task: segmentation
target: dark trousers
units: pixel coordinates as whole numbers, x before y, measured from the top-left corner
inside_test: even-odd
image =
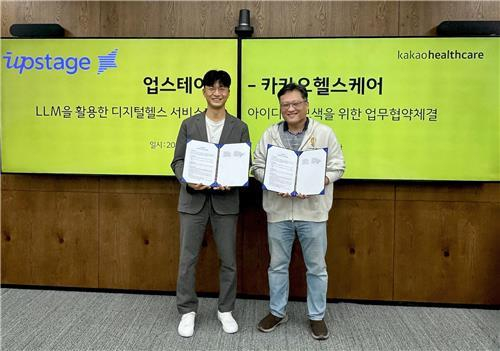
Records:
[[[196,282],[196,267],[207,224],[210,220],[220,262],[220,269],[219,274],[220,286],[218,306],[220,312],[228,312],[234,309],[236,294],[237,273],[236,268],[236,237],[237,215],[219,215],[213,209],[209,197],[200,212],[196,214],[180,213],[180,255],[176,294],[178,312],[183,314],[198,310],[198,298],[195,290]]]

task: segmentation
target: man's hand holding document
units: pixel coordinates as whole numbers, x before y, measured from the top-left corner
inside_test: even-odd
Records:
[[[216,144],[194,140],[187,141],[184,163],[183,174],[183,181],[194,184],[201,184],[212,187],[236,187],[248,185],[248,173],[250,161],[250,145],[247,143],[223,144]]]
[[[293,196],[302,196],[323,194],[325,186],[326,165],[328,149],[326,148],[302,151],[295,151],[272,145],[268,145],[263,187],[268,190]]]

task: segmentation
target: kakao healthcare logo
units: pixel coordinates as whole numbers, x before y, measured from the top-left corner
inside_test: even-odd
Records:
[[[97,66],[97,74],[99,75],[110,69],[119,67],[116,62],[119,49],[115,49],[106,54],[97,56],[97,60],[93,60],[87,56],[54,56],[49,53],[45,53],[39,56],[33,56],[18,54],[12,51],[7,51],[2,57],[6,69],[17,70],[20,75],[28,71],[60,71],[70,75],[74,75],[81,71],[91,71]]]

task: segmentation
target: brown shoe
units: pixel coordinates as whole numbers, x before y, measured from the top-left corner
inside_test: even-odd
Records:
[[[328,338],[329,337],[329,333],[326,325],[324,321],[325,320],[317,320],[319,321],[314,320],[310,320],[310,322],[311,332],[314,339],[320,340],[324,340]]]
[[[257,328],[259,330],[263,332],[270,332],[274,330],[277,326],[281,324],[286,323],[288,319],[288,315],[285,314],[284,318],[277,317],[270,313],[258,323]]]

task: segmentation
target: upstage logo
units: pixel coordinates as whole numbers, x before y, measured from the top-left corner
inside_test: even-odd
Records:
[[[20,75],[25,71],[35,70],[39,71],[46,70],[63,71],[69,75],[73,75],[81,71],[89,71],[92,66],[92,61],[90,57],[86,56],[77,57],[73,56],[64,57],[62,56],[53,56],[49,54],[34,57],[25,55],[15,55],[12,51],[8,51],[2,57],[5,62],[5,68],[10,69],[17,70]],[[108,54],[98,56],[98,67],[97,74],[101,74],[108,69],[113,68],[117,68],[116,60],[119,49],[115,49]]]
[[[119,49],[115,49],[110,53],[106,55],[98,56],[99,64],[98,74],[104,73],[103,72],[107,69],[111,68],[115,68],[117,67],[116,62],[116,57]]]

